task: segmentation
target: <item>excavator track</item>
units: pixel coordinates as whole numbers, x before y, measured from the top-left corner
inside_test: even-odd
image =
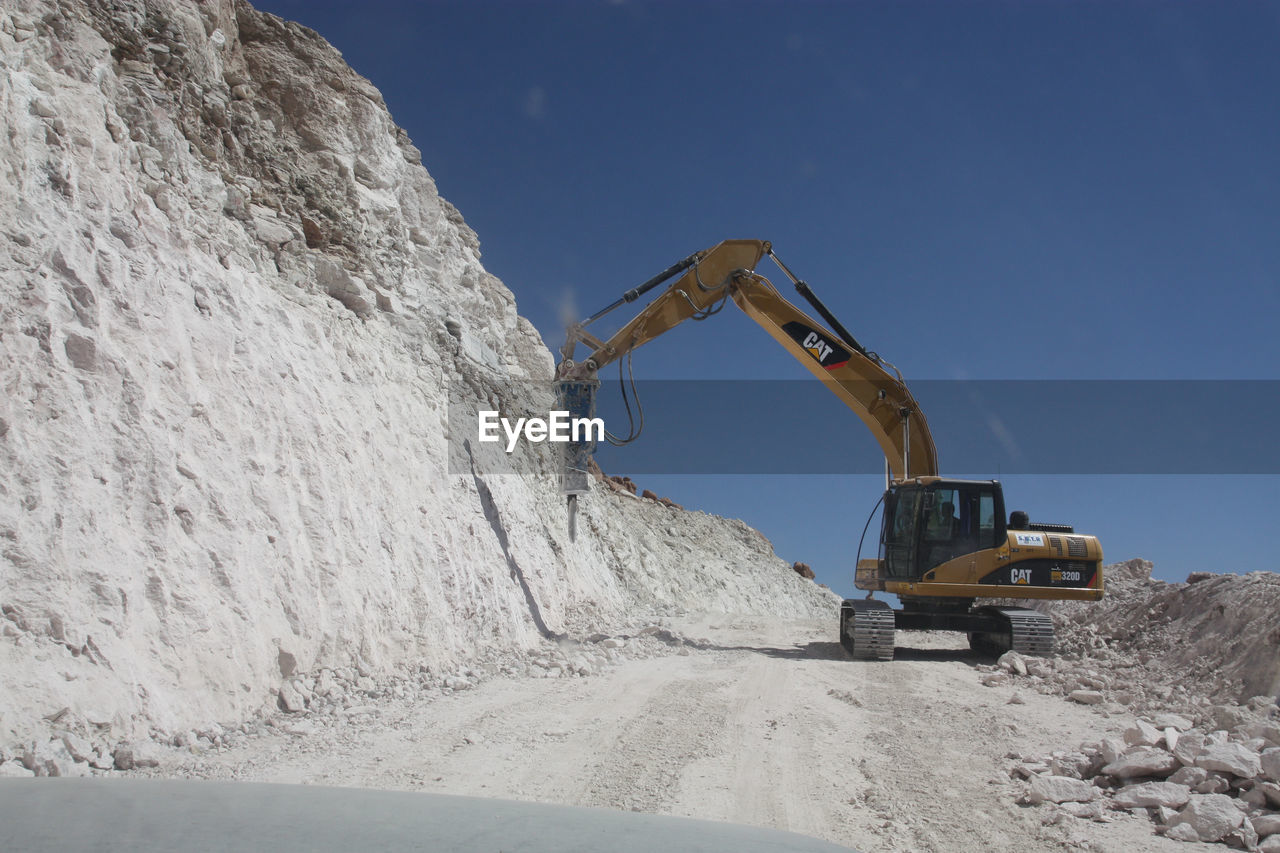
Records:
[[[840,642],[855,660],[893,660],[895,635],[895,619],[894,612],[885,601],[850,599],[842,603],[840,625]]]
[[[1046,615],[1033,610],[1017,608],[997,608],[1009,620],[1012,650],[1021,654],[1037,656],[1048,656],[1053,654],[1055,645],[1054,627],[1051,619]]]
[[[1031,609],[1008,607],[985,607],[977,611],[991,620],[991,630],[970,633],[971,647],[978,651],[998,655],[1010,650],[1030,656],[1049,656],[1054,653],[1055,639],[1053,623],[1047,615]]]

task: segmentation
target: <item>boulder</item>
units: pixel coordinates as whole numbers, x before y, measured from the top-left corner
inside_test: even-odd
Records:
[[[1261,810],[1266,808],[1268,801],[1264,791],[1259,786],[1251,789],[1240,791],[1237,796],[1239,801],[1245,803],[1253,809]]]
[[[1165,837],[1174,840],[1189,842],[1196,842],[1200,840],[1199,836],[1195,829],[1188,823],[1174,823],[1171,821],[1169,826],[1165,833]]]
[[[261,241],[270,245],[277,246],[287,243],[294,239],[294,234],[287,226],[277,220],[265,218],[253,217],[255,236]]]
[[[1269,782],[1264,782],[1257,785],[1257,789],[1262,791],[1271,807],[1275,809],[1280,809],[1280,784]]]
[[[1241,730],[1248,738],[1261,738],[1270,742],[1271,746],[1280,745],[1280,725],[1270,720],[1264,720],[1243,726]]]
[[[1187,804],[1192,793],[1188,786],[1169,782],[1148,782],[1122,787],[1113,796],[1113,802],[1124,808],[1150,808],[1155,807],[1178,808]]]
[[[1161,732],[1152,725],[1139,719],[1135,724],[1124,732],[1124,741],[1130,745],[1153,746],[1157,745],[1163,737]]]
[[[634,495],[636,494],[638,488],[634,481],[628,476],[624,476],[610,475],[607,480],[619,488],[618,490]]]
[[[1049,678],[1053,675],[1054,671],[1052,662],[1048,660],[1036,658],[1025,658],[1025,661],[1029,675],[1044,678]]]
[[[1280,834],[1274,834],[1260,841],[1257,849],[1259,853],[1280,853]]]
[[[1280,748],[1272,748],[1263,751],[1260,756],[1260,761],[1261,775],[1272,782],[1280,782]]]
[[[1014,651],[1010,650],[1001,655],[997,662],[999,667],[1012,674],[1023,676],[1028,674],[1026,662],[1022,655]]]
[[[9,760],[0,765],[0,778],[26,778],[33,777],[35,773],[21,764],[20,762],[13,760]]]
[[[1118,760],[1123,756],[1126,746],[1121,740],[1114,738],[1105,738],[1100,745],[1100,755],[1103,760],[1104,765],[1112,763]]]
[[[73,732],[62,732],[59,737],[69,753],[76,762],[89,762],[93,756],[93,747],[83,738]]]
[[[1234,742],[1228,742],[1223,744],[1207,745],[1196,758],[1195,765],[1206,769],[1225,772],[1243,778],[1252,778],[1261,772],[1260,756],[1241,744]]]
[[[1208,770],[1200,767],[1188,766],[1183,766],[1168,778],[1169,782],[1188,786],[1194,788],[1207,780],[1210,774]]]
[[[1093,705],[1100,704],[1105,701],[1105,697],[1100,691],[1092,690],[1078,689],[1070,692],[1067,698],[1072,701],[1082,704]]]
[[[1223,794],[1229,791],[1231,787],[1229,779],[1220,773],[1210,772],[1206,779],[1198,785],[1194,786],[1194,791],[1199,794]]]
[[[812,580],[815,579],[816,575],[808,564],[798,561],[793,563],[792,569],[799,575],[804,578]]]
[[[1076,818],[1092,820],[1101,822],[1106,820],[1101,802],[1093,801],[1091,802],[1066,802],[1059,805],[1060,810]]]
[[[129,744],[119,744],[113,752],[114,764],[117,770],[130,770],[141,767],[155,767],[159,765],[160,761],[158,749],[148,741],[140,741]]]
[[[77,764],[71,753],[60,738],[31,745],[24,753],[22,759],[22,764],[36,776],[59,777],[89,775],[88,769],[82,764]]]
[[[1122,779],[1145,777],[1167,777],[1178,768],[1178,762],[1169,752],[1153,747],[1136,747],[1129,751],[1119,759],[1102,767],[1102,773]]]
[[[1193,728],[1193,723],[1189,720],[1179,715],[1170,713],[1157,714],[1153,719],[1154,725],[1159,728],[1167,728],[1171,727],[1181,732],[1185,732]]]
[[[1172,753],[1182,765],[1195,766],[1195,760],[1204,747],[1205,741],[1205,736],[1198,732],[1187,732],[1180,735],[1176,744],[1172,749]]]
[[[1088,802],[1096,799],[1100,794],[1099,790],[1088,782],[1063,776],[1046,775],[1034,777],[1031,781],[1027,798],[1029,802],[1037,804],[1044,802],[1062,803],[1067,802]]]
[[[1233,848],[1249,850],[1253,850],[1257,848],[1259,837],[1247,816],[1236,829],[1224,836],[1222,841]]]
[[[1236,704],[1221,704],[1213,706],[1210,710],[1210,716],[1219,728],[1223,730],[1232,730],[1246,723],[1249,719],[1249,715],[1246,709]]]
[[[101,770],[110,770],[115,768],[114,757],[109,749],[101,745],[94,747],[94,753],[89,762],[90,767]]]
[[[1280,814],[1269,814],[1267,815],[1260,815],[1252,818],[1253,827],[1260,837],[1265,837],[1276,834],[1280,834]]]
[[[297,713],[305,710],[305,700],[293,682],[285,681],[279,689],[278,702],[280,709],[290,713]]]
[[[1244,814],[1234,803],[1231,798],[1221,794],[1192,795],[1188,803],[1169,824],[1171,830],[1176,827],[1186,825],[1195,831],[1198,840],[1208,842],[1219,841],[1233,831],[1240,827],[1244,820]]]
[[[1011,777],[1018,776],[1029,781],[1037,776],[1050,772],[1051,770],[1050,766],[1043,762],[1019,762],[1013,766],[1009,772]]]
[[[1050,762],[1051,772],[1055,775],[1081,779],[1091,778],[1101,766],[1094,767],[1094,760],[1081,752],[1070,752],[1054,755]]]

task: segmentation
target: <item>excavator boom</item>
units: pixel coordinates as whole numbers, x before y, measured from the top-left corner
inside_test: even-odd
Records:
[[[585,332],[585,325],[603,315],[603,311],[570,328],[559,373],[561,380],[585,380],[594,378],[598,371],[688,319],[700,319],[719,310],[728,298],[755,321],[859,417],[877,440],[896,480],[938,475],[936,448],[923,413],[903,381],[841,329],[842,335],[831,331],[783,297],[771,282],[754,271],[765,255],[773,256],[770,242],[753,240],[727,240],[666,270],[668,276],[683,273],[665,291],[607,340],[598,340]],[[578,342],[592,347],[592,352],[581,364],[571,361]],[[639,294],[661,282],[656,278],[629,293]],[[624,297],[606,311],[630,301]],[[796,282],[803,295],[808,285]]]

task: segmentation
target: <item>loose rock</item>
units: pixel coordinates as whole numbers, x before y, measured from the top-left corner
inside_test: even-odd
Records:
[[[1094,690],[1077,689],[1068,694],[1068,699],[1083,704],[1095,705],[1100,704],[1105,701],[1104,693]]]
[[[1261,774],[1268,780],[1274,782],[1280,782],[1280,748],[1271,748],[1262,752],[1260,756],[1260,766]]]
[[[1155,747],[1136,747],[1117,760],[1103,767],[1102,773],[1122,779],[1154,776],[1167,777],[1178,768],[1178,761],[1169,753]]]
[[[1189,826],[1195,833],[1198,840],[1207,842],[1218,841],[1240,826],[1244,820],[1244,814],[1236,807],[1231,798],[1220,794],[1192,795],[1187,805],[1170,824],[1171,829],[1184,825]]]
[[[1028,672],[1026,661],[1023,656],[1016,652],[1011,650],[1004,653],[997,661],[997,665],[1008,672],[1020,676],[1026,676]]]
[[[1036,777],[1031,780],[1027,800],[1032,803],[1051,802],[1055,803],[1074,802],[1087,802],[1097,799],[1100,793],[1096,787],[1084,781],[1063,776],[1046,775]]]
[[[1124,808],[1151,807],[1179,808],[1187,804],[1191,795],[1191,789],[1185,785],[1168,782],[1150,782],[1126,786],[1118,790],[1113,796],[1114,803]]]
[[[1251,778],[1262,772],[1259,756],[1239,743],[1230,742],[1206,746],[1196,759],[1195,765],[1206,769],[1226,772],[1242,778]]]

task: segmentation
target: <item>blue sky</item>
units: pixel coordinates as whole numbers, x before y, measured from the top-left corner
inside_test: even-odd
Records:
[[[765,238],[861,341],[915,379],[1280,379],[1276,322],[1280,304],[1280,3],[944,2],[931,3],[521,2],[339,3],[275,0],[257,5],[318,30],[379,87],[441,189],[480,235],[486,268],[504,280],[552,349],[559,347],[566,306],[584,316],[680,258],[729,237]],[[1177,476],[1004,476],[1007,505],[1100,536],[1108,560],[1151,558],[1160,577],[1180,580],[1189,570],[1277,570],[1268,535],[1280,496],[1277,476]],[[879,476],[645,476],[640,484],[692,507],[743,518],[770,537],[783,558],[807,561],[837,591],[851,593],[852,549],[883,484]],[[684,326],[636,352],[635,371],[643,379],[802,379],[809,375],[745,317],[730,310],[706,323]],[[1223,403],[1222,443],[1240,428],[1229,413],[1259,405],[1247,397]],[[1122,420],[1133,414],[1109,401],[1096,418]],[[947,467],[948,436],[935,433],[943,471],[958,474]],[[850,450],[874,447],[859,433]],[[722,429],[741,429],[726,413]]]

